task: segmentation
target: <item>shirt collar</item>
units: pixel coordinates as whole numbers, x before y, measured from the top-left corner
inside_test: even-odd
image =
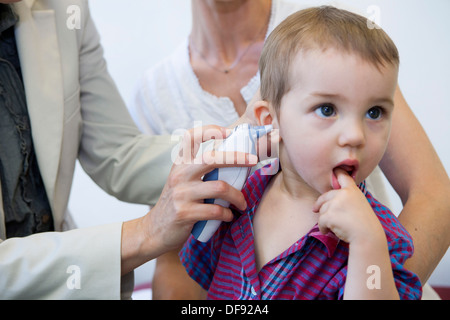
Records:
[[[18,20],[17,16],[13,10],[12,6],[8,4],[0,4],[0,33],[15,25]]]
[[[330,258],[334,253],[338,245],[340,240],[333,232],[329,231],[328,233],[324,234],[320,231],[318,225],[316,224],[311,230],[308,234],[308,236],[313,237],[322,242],[325,246],[327,250],[328,257]]]
[[[262,197],[262,196],[267,185],[271,179],[279,170],[279,159],[270,160],[270,163],[255,171],[248,179],[242,191],[247,202],[247,209],[241,213],[243,214],[248,213],[254,213],[254,207],[257,206]],[[317,223],[308,233],[307,235],[316,239],[323,243],[327,250],[328,257],[331,257],[334,253],[340,241],[340,239],[333,233],[331,231],[325,234],[320,231]],[[365,192],[365,184],[363,181],[359,187],[364,194]]]
[[[254,209],[258,204],[264,193],[265,188],[273,176],[279,171],[280,168],[279,159],[271,159],[269,163],[256,171],[249,177],[242,191],[247,202],[247,209],[240,212],[243,214],[247,213],[254,214]],[[334,253],[340,241],[340,239],[331,231],[324,235],[319,229],[317,223],[308,233],[307,235],[316,239],[323,243],[327,249],[328,257],[331,257]],[[367,192],[365,182],[364,180],[358,187],[366,196]]]
[[[257,169],[254,173],[250,175],[247,181],[242,190],[244,196],[247,202],[247,209],[239,212],[243,214],[249,212],[256,206],[257,206],[262,197],[262,196],[267,185],[271,179],[279,170],[279,159],[270,159],[268,164],[259,169]]]

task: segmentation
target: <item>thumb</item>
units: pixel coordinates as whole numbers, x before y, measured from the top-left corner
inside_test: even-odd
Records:
[[[338,168],[336,169],[335,170],[335,174],[337,178],[338,182],[342,189],[343,188],[349,187],[355,185],[355,181],[353,179],[345,170]]]

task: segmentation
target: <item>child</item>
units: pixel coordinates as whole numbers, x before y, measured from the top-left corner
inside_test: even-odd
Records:
[[[255,115],[261,125],[272,124],[279,132],[279,158],[281,170],[274,176],[264,174],[268,167],[255,172],[248,180],[243,190],[248,204],[246,211],[237,212],[232,222],[223,224],[208,243],[200,243],[191,237],[180,254],[182,261],[191,277],[207,290],[209,299],[399,299],[418,299],[422,295],[418,277],[401,266],[413,253],[412,239],[392,213],[365,190],[364,180],[381,160],[388,142],[399,63],[398,51],[392,41],[381,29],[368,28],[366,19],[353,13],[331,7],[320,7],[300,11],[290,16],[273,31],[266,42],[260,61],[262,101],[257,102],[254,107]]]

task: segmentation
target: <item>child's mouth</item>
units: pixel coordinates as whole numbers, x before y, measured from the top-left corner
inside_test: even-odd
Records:
[[[358,161],[354,160],[348,160],[344,161],[333,169],[332,179],[332,183],[331,184],[333,189],[340,189],[341,187],[338,181],[337,177],[337,173],[336,171],[340,170],[344,172],[350,176],[354,181],[356,178],[356,174],[359,166]]]
[[[333,170],[340,169],[347,172],[347,174],[353,178],[354,178],[354,173],[356,173],[355,166],[347,165],[342,165],[337,167]]]

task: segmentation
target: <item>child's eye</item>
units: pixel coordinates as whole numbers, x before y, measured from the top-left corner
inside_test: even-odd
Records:
[[[325,104],[318,106],[315,110],[315,112],[318,116],[323,117],[330,117],[335,115],[335,109],[333,105],[329,104]]]
[[[381,107],[376,106],[369,109],[366,115],[369,119],[373,120],[377,120],[381,118],[383,114],[383,111]]]

